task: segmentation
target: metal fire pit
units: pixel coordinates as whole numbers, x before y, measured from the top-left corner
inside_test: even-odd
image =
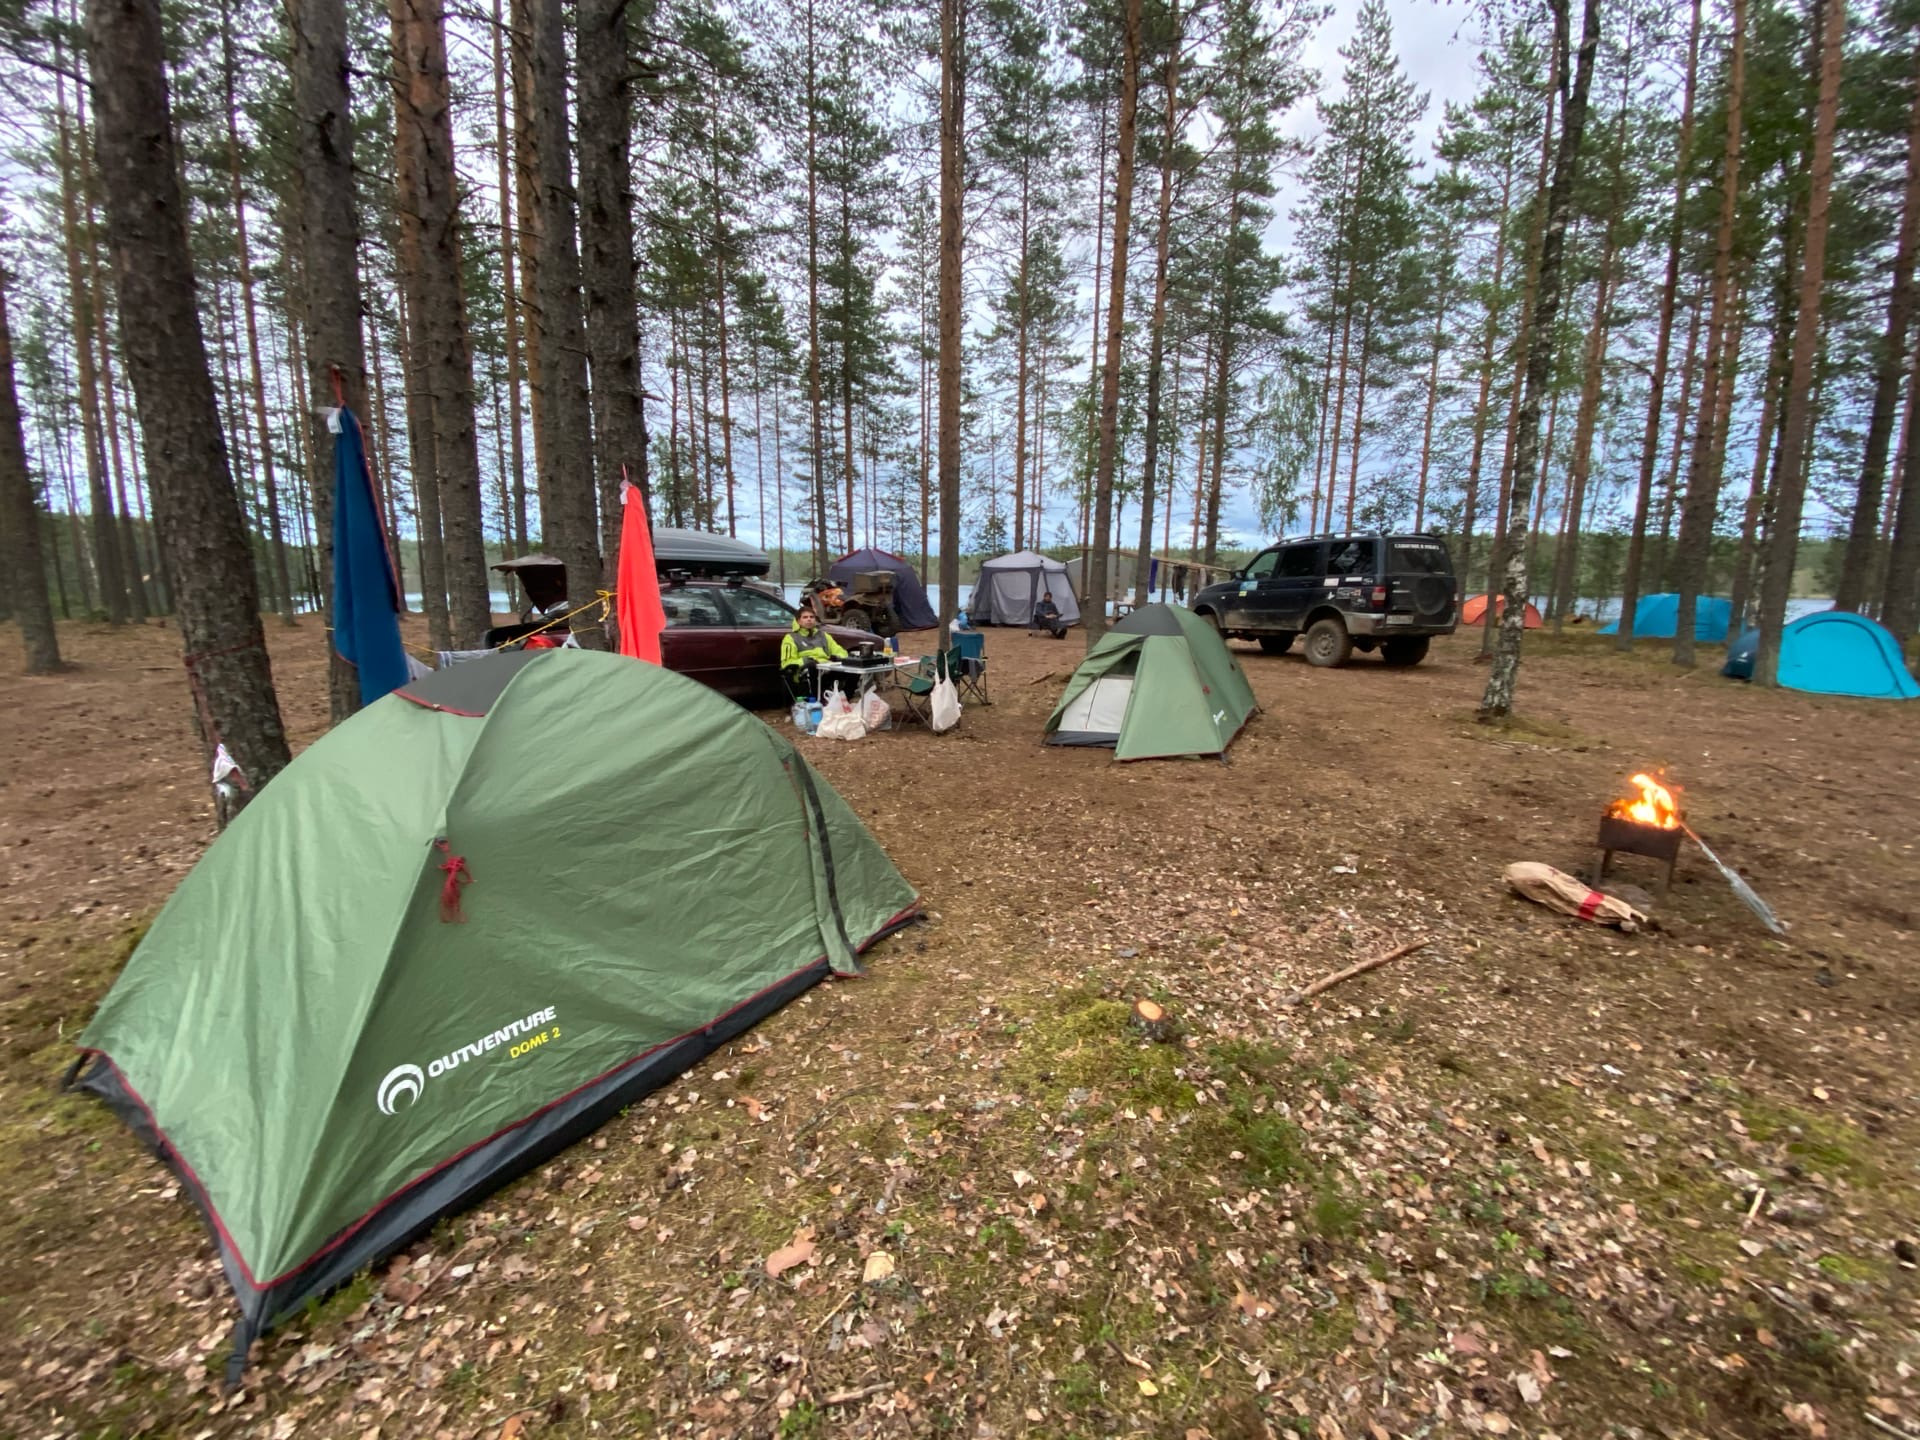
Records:
[[[1643,824],[1607,812],[1601,819],[1597,843],[1600,855],[1595,877],[1596,889],[1604,881],[1615,855],[1622,853],[1637,855],[1667,862],[1667,870],[1659,888],[1663,895],[1672,882],[1685,832],[1679,825],[1670,828]]]

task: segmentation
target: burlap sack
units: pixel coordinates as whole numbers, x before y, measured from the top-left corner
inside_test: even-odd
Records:
[[[1545,864],[1534,862],[1517,862],[1506,868],[1505,878],[1510,887],[1522,896],[1567,915],[1633,932],[1645,924],[1647,917],[1622,900],[1593,889],[1585,882]]]

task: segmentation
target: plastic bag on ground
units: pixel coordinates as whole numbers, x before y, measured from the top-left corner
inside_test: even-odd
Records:
[[[826,702],[823,714],[814,733],[819,737],[846,740],[856,740],[865,737],[866,725],[842,692],[834,691]]]
[[[861,717],[868,732],[892,729],[892,710],[886,699],[876,691],[869,691],[862,699],[860,706]]]

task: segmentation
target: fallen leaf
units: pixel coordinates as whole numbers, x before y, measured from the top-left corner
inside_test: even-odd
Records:
[[[776,1278],[786,1271],[802,1264],[811,1264],[815,1253],[814,1232],[813,1227],[800,1227],[788,1245],[775,1250],[766,1258],[765,1269],[770,1278]]]
[[[1508,1434],[1511,1429],[1511,1421],[1503,1412],[1494,1410],[1485,1412],[1481,1417],[1483,1427],[1489,1434],[1500,1435]]]
[[[885,1251],[875,1251],[867,1257],[863,1273],[863,1282],[870,1284],[877,1283],[891,1277],[895,1272],[895,1263],[891,1255]]]
[[[1275,1312],[1273,1306],[1248,1292],[1241,1290],[1236,1294],[1232,1303],[1233,1308],[1250,1318],[1263,1319]]]
[[[1142,1378],[1137,1381],[1141,1395],[1149,1397],[1156,1396],[1159,1392],[1159,1388],[1151,1379]]]
[[[515,1414],[508,1417],[498,1433],[497,1440],[517,1440],[524,1428],[525,1422],[525,1416],[521,1414]]]
[[[1790,1421],[1807,1432],[1815,1440],[1824,1440],[1828,1433],[1827,1427],[1813,1406],[1806,1402],[1797,1402],[1783,1407],[1782,1414]]]
[[[1519,1371],[1514,1374],[1513,1382],[1523,1401],[1530,1405],[1538,1405],[1542,1397],[1542,1387],[1537,1377],[1529,1371]]]
[[[1452,1334],[1451,1341],[1452,1347],[1457,1353],[1475,1355],[1486,1353],[1484,1347],[1477,1337],[1470,1332],[1463,1331]]]

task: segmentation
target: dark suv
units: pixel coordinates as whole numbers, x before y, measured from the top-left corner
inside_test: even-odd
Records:
[[[1369,653],[1378,647],[1387,665],[1417,665],[1427,654],[1431,636],[1451,633],[1456,627],[1456,587],[1449,554],[1443,540],[1425,535],[1339,534],[1288,539],[1262,552],[1231,578],[1200,590],[1191,607],[1227,637],[1257,639],[1266,653],[1284,653],[1304,631],[1306,659],[1323,668],[1344,664],[1356,648]]]

